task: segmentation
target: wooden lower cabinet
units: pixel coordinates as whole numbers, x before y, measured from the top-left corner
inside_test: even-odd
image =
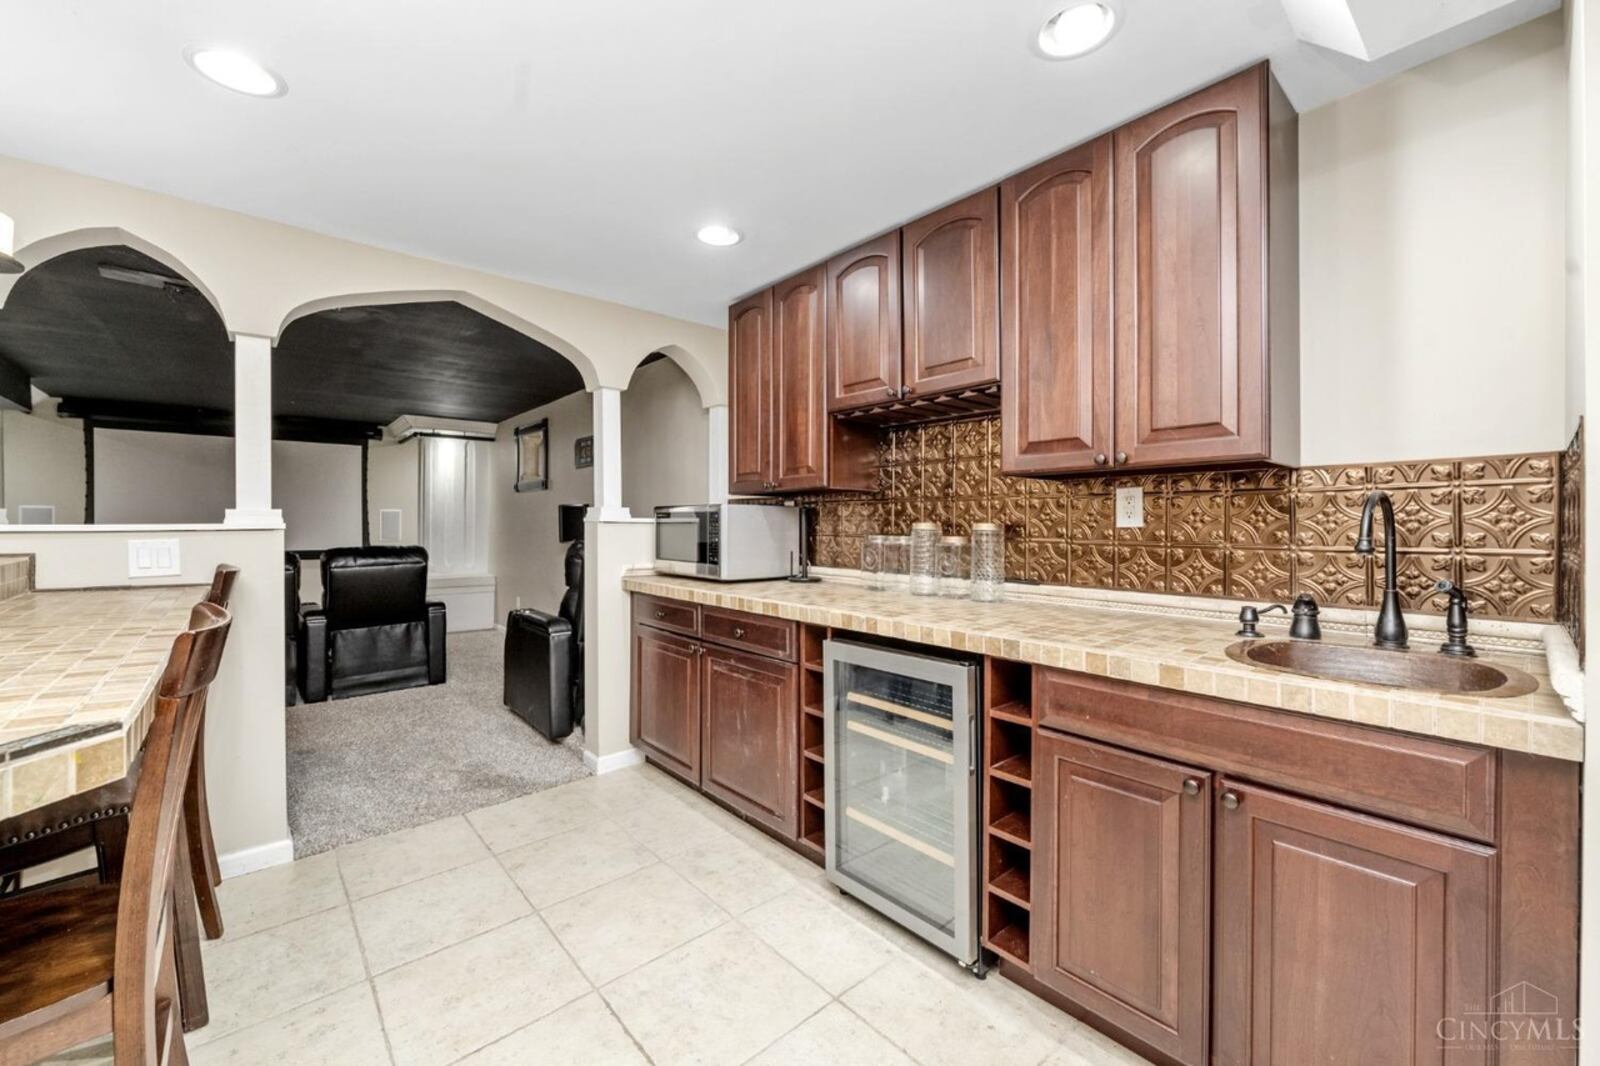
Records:
[[[793,664],[707,645],[702,655],[703,735],[701,783],[703,790],[786,836],[794,837],[797,829],[796,787],[798,691],[798,667]]]
[[[1376,1066],[1427,1063],[1488,1063],[1491,1051],[1482,1040],[1442,1040],[1440,1027],[1484,1018],[1494,987],[1495,854],[1492,849],[1250,785],[1222,780],[1217,823],[1214,1062],[1221,1066],[1295,1066],[1310,1062]]]
[[[1032,957],[1035,977],[1042,983],[1179,1063],[1204,1063],[1207,1047],[1211,838],[1211,786],[1207,772],[1040,730],[1033,755],[1035,799],[1033,836],[1036,853]]]
[[[633,640],[632,715],[631,730],[634,741],[663,768],[697,787],[701,781],[701,667],[702,647],[697,641],[635,623]]]

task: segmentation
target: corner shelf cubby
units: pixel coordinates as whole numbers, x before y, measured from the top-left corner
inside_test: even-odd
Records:
[[[1025,968],[1029,967],[1032,870],[1032,669],[1027,665],[988,657],[985,662],[983,737],[983,897],[982,933],[984,946],[1008,961]]]
[[[824,770],[825,759],[823,694],[824,690],[823,643],[829,632],[824,626],[801,625],[800,630],[800,657],[802,668],[800,673],[799,762],[797,778],[800,795],[797,843],[801,852],[820,865],[825,859],[825,803]]]

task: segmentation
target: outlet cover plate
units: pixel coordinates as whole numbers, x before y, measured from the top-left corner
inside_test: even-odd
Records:
[[[181,564],[178,539],[128,540],[129,578],[181,576]]]
[[[1145,525],[1142,487],[1135,486],[1116,489],[1116,528],[1139,528]]]

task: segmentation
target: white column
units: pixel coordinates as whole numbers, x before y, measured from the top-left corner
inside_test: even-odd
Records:
[[[622,503],[622,454],[620,389],[601,386],[593,392],[594,478],[594,504],[589,518],[603,522],[626,521],[633,517]]]
[[[719,504],[727,501],[729,494],[728,485],[729,465],[728,442],[728,421],[729,413],[727,404],[717,404],[706,407],[708,418],[708,460],[707,503]]]
[[[272,443],[271,340],[265,337],[240,334],[235,337],[234,370],[235,397],[234,410],[235,486],[235,507],[226,512],[225,523],[253,525],[269,522],[282,523],[282,513],[272,507],[271,447]]]

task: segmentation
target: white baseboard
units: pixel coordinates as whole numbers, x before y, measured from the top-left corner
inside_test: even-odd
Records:
[[[294,860],[294,854],[292,840],[286,838],[274,842],[219,855],[218,863],[223,879],[239,876],[269,867],[289,863]]]
[[[582,753],[585,765],[597,775],[605,774],[643,763],[645,759],[644,753],[635,747],[603,756],[597,756],[586,750]]]

